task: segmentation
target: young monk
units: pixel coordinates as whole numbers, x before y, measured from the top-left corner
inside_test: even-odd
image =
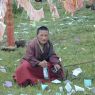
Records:
[[[38,83],[38,81],[42,82],[43,83],[47,81],[50,81],[55,79],[59,79],[63,80],[64,76],[64,75],[61,64],[60,63],[59,59],[55,53],[53,49],[53,46],[49,39],[49,31],[47,27],[43,26],[42,26],[37,29],[37,35],[34,39],[30,41],[27,47],[26,53],[19,67],[17,68],[13,77],[16,82],[21,86],[33,85],[37,83]],[[48,69],[48,73],[49,79],[45,79],[43,73],[43,68],[44,68],[47,67]]]

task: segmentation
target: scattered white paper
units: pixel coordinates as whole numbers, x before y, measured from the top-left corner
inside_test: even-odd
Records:
[[[70,83],[71,85],[71,81],[69,80],[65,80],[64,82],[65,84]]]
[[[0,66],[0,71],[4,73],[6,73],[6,70],[4,66]]]
[[[0,58],[0,62],[1,61],[4,59]]]
[[[60,63],[62,60],[60,57],[59,59]]]
[[[21,60],[19,59],[15,60],[18,62]]]
[[[65,90],[66,88],[68,94],[69,93],[72,91],[72,87],[71,87],[70,83],[68,83],[65,85]]]
[[[57,84],[61,83],[62,82],[57,79],[54,80],[50,82]]]
[[[7,88],[12,87],[12,82],[10,81],[5,81],[6,82],[2,84],[4,85],[2,86],[9,87]]]
[[[0,69],[1,72],[6,73],[6,69]]]
[[[61,87],[63,86],[59,87],[60,92],[63,92],[63,87]]]
[[[48,85],[42,84],[41,83],[41,87],[43,91],[49,89]]]
[[[74,85],[75,89],[75,91],[80,91],[84,92],[85,90],[85,89],[76,85]]]
[[[82,74],[82,69],[80,68],[78,68],[72,71],[74,76],[78,76],[81,72]]]

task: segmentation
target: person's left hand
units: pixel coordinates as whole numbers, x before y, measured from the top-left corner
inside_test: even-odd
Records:
[[[54,67],[58,70],[61,68],[59,64],[55,64]]]

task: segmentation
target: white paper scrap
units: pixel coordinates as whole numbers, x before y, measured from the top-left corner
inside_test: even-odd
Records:
[[[72,90],[72,88],[70,84],[70,83],[67,83],[65,86],[65,88],[69,94]]]
[[[75,89],[75,91],[80,91],[84,92],[85,90],[85,89],[76,85],[74,85]]]
[[[82,74],[82,69],[80,68],[78,68],[72,71],[74,76],[78,76],[81,72]]]
[[[54,80],[50,82],[57,84],[61,83],[61,81],[57,79]]]

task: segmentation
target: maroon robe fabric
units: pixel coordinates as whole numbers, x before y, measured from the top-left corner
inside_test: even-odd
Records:
[[[38,38],[34,38],[34,39],[30,41],[27,47],[25,56],[23,58],[20,65],[16,70],[13,76],[14,80],[21,86],[24,86],[29,84],[31,84],[29,85],[38,83],[38,81],[44,82],[49,81],[60,78],[60,77],[63,78],[64,76],[64,75],[62,68],[60,74],[52,72],[52,68],[53,68],[55,64],[59,64],[61,66],[60,64],[59,57],[58,58],[53,49],[53,46],[51,42],[49,41],[44,45],[43,52],[41,50],[39,45],[39,41],[36,39]],[[43,68],[38,65],[40,61],[42,61],[45,60],[48,62],[48,68],[49,80],[45,80],[44,77],[43,72]]]

